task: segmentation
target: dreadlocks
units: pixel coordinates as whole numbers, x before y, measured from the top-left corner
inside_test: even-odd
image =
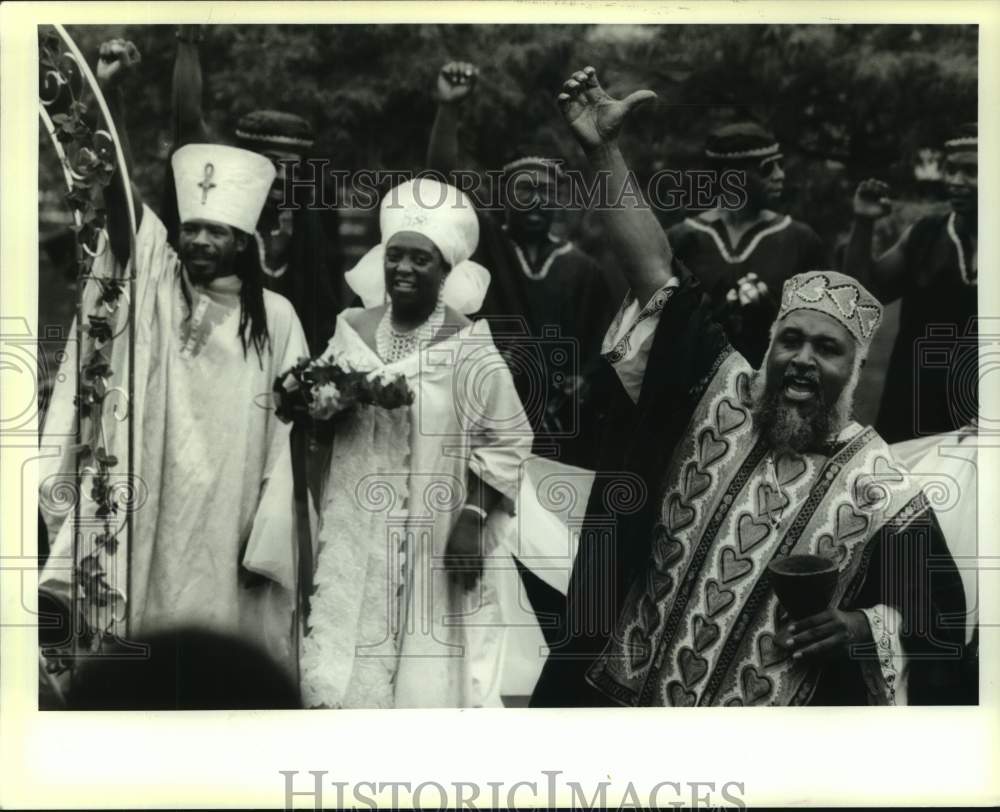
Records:
[[[234,270],[241,281],[240,300],[241,309],[238,333],[241,339],[245,357],[250,343],[256,350],[259,362],[263,367],[262,356],[265,349],[271,350],[271,342],[267,324],[264,300],[263,273],[254,236],[234,229],[237,235],[243,234],[245,241],[244,249],[234,257]]]

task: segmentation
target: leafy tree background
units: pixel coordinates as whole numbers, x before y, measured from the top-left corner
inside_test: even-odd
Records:
[[[451,58],[472,61],[481,67],[478,89],[463,113],[462,144],[471,165],[495,169],[524,149],[558,151],[574,166],[582,157],[561,124],[554,97],[570,71],[592,63],[611,92],[619,95],[647,86],[660,95],[629,126],[622,145],[640,178],[664,167],[683,169],[702,166],[701,151],[707,129],[727,121],[750,116],[771,128],[781,140],[786,157],[787,211],[812,225],[832,250],[849,228],[852,189],[859,180],[873,175],[890,181],[902,204],[878,232],[884,246],[918,215],[940,204],[931,155],[930,180],[917,181],[914,171],[923,150],[935,147],[961,122],[977,119],[977,28],[973,26],[881,25],[702,25],[680,26],[592,25],[355,25],[207,26],[201,50],[205,81],[204,107],[214,131],[226,141],[240,115],[258,107],[286,109],[309,117],[320,137],[314,151],[338,169],[421,169],[434,112],[432,93],[438,68]],[[128,125],[135,159],[135,179],[149,201],[158,202],[171,129],[170,84],[176,45],[173,26],[74,26],[69,31],[93,65],[101,41],[115,36],[133,40],[144,58],[129,91]],[[598,227],[589,217],[576,216],[565,225],[599,259],[611,263]],[[57,167],[48,161],[42,165],[42,188],[59,189]],[[660,212],[666,226],[686,212]],[[374,239],[371,229],[355,228],[361,241]],[[889,342],[893,325],[890,317],[883,332]],[[878,371],[878,350],[870,367]]]

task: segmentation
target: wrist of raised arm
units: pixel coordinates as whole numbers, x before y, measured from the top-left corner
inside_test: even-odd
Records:
[[[584,147],[584,152],[589,163],[596,169],[606,168],[613,164],[619,152],[618,146],[616,141],[612,141],[592,146]]]

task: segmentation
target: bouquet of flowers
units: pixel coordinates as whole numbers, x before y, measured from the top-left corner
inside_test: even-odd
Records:
[[[404,375],[398,375],[389,381],[381,376],[372,378],[368,372],[360,371],[324,358],[309,359],[305,358],[275,379],[273,390],[276,404],[276,416],[285,423],[305,415],[321,419],[326,419],[359,405],[370,405],[389,410],[411,405],[415,399]]]

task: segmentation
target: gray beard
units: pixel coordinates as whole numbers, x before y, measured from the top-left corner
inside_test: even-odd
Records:
[[[806,404],[800,405],[784,401],[782,394],[782,381],[770,382],[762,368],[752,378],[750,407],[755,425],[767,445],[776,453],[790,453],[799,454],[822,447],[833,435],[843,429],[849,421],[853,397],[858,378],[857,371],[832,407],[826,401],[822,389],[818,389],[816,398]]]

